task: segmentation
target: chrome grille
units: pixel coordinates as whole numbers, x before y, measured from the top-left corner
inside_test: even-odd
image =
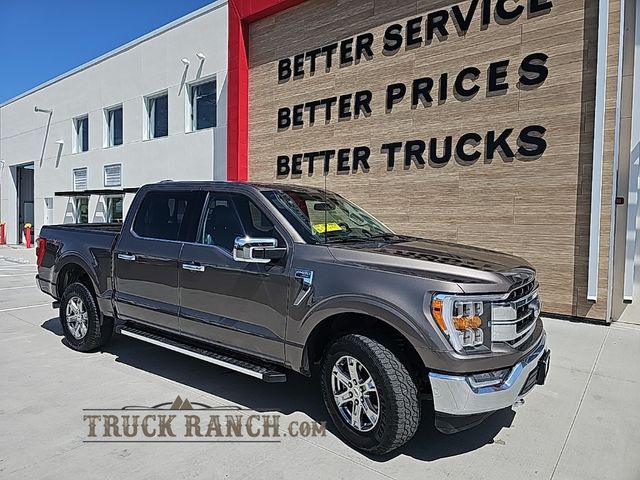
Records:
[[[509,297],[505,300],[509,302],[512,301],[516,301],[521,298],[524,297],[533,291],[537,287],[534,277],[525,284],[521,286],[517,287],[510,292]]]
[[[517,347],[526,341],[533,332],[536,321],[540,313],[540,303],[538,295],[538,285],[532,272],[524,283],[516,286],[508,295],[506,299],[492,303],[492,342],[502,342]]]

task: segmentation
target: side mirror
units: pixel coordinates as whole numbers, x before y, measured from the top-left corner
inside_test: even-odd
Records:
[[[281,248],[277,247],[277,240],[274,238],[260,238],[238,237],[234,240],[233,256],[234,260],[239,262],[256,263],[268,263],[272,260],[282,258],[286,252],[286,248]]]

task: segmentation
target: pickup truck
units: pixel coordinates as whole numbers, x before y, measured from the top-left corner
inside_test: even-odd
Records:
[[[291,185],[220,182],[164,182],[140,187],[122,224],[52,225],[42,227],[37,243],[38,287],[54,298],[69,347],[85,352],[102,348],[114,332],[181,353],[270,382],[284,382],[292,371],[318,379],[329,416],[344,439],[355,448],[376,454],[388,453],[406,443],[416,433],[426,401],[432,403],[436,428],[450,434],[478,424],[490,414],[522,402],[522,397],[548,376],[549,352],[541,318],[536,271],[524,259],[478,248],[396,234],[364,210],[343,197],[324,190]]]

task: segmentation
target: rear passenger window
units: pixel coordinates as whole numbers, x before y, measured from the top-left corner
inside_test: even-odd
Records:
[[[248,236],[254,238],[276,238],[280,246],[285,243],[275,229],[274,225],[264,214],[255,203],[245,196],[240,194],[212,193],[206,211],[200,243],[219,246],[231,253],[236,238]]]
[[[191,242],[195,241],[205,196],[205,192],[192,192],[188,191],[170,192],[157,191],[148,193],[145,197],[139,209],[134,222],[133,230],[139,237]]]

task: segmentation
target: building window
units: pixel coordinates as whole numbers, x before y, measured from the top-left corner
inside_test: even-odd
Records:
[[[123,196],[110,196],[106,198],[107,213],[106,222],[111,223],[122,223],[123,219]]]
[[[88,133],[89,131],[88,116],[84,115],[86,116],[75,118],[74,121],[74,140],[73,149],[74,153],[85,152],[89,150],[89,144]]]
[[[87,169],[85,166],[84,168],[74,169],[73,172],[73,183],[74,191],[82,191],[87,190]]]
[[[112,165],[106,165],[104,168],[104,187],[117,187],[122,185],[121,171],[122,169],[121,164],[116,164]]]
[[[195,84],[190,86],[190,96],[189,94],[191,113],[191,131],[199,130],[216,126],[216,79]]]
[[[146,99],[147,120],[146,139],[150,139],[164,137],[168,135],[168,95],[164,93],[159,95],[153,96]]]
[[[105,145],[109,147],[123,144],[123,111],[122,106],[118,106],[105,111],[105,116],[107,127],[107,133]]]
[[[75,215],[75,223],[88,223],[89,215],[88,216],[89,206],[89,197],[84,196],[80,197],[74,197]]]
[[[73,211],[75,223],[88,223],[89,197],[83,196],[73,197]],[[73,169],[73,191],[83,191],[87,190],[87,168]]]

